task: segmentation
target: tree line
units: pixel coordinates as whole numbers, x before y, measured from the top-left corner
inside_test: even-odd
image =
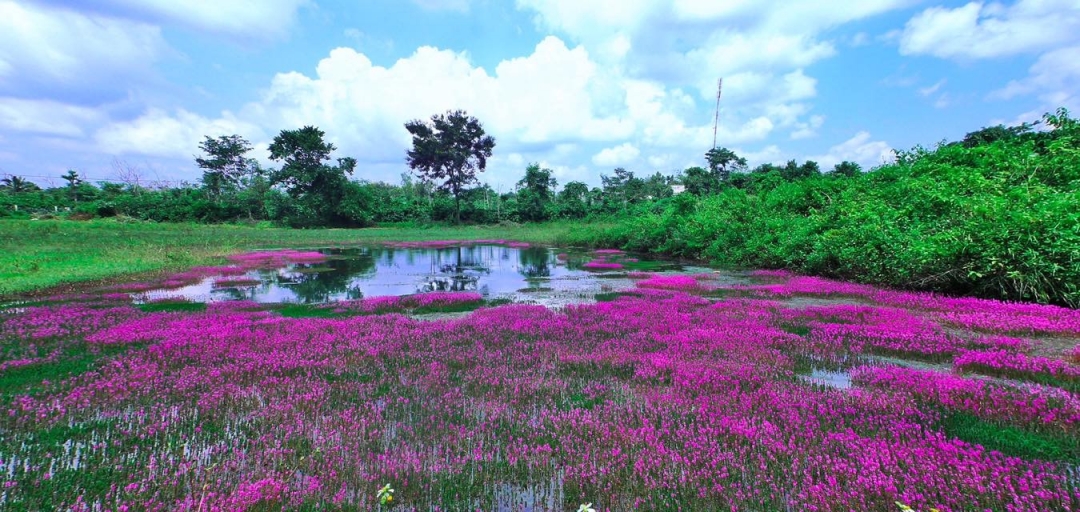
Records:
[[[727,148],[715,148],[705,153],[705,165],[669,174],[658,172],[643,177],[621,167],[601,175],[601,187],[592,187],[578,180],[559,185],[552,170],[535,163],[528,165],[513,190],[501,192],[478,180],[495,148],[495,139],[486,134],[480,122],[460,109],[404,124],[413,140],[404,160],[412,172],[403,173],[399,184],[352,179],[358,163],[353,157],[332,157],[337,148],[325,140],[326,134],[314,125],[280,132],[269,145],[269,159],[280,167],[264,168],[251,156],[252,144],[239,135],[205,136],[193,161],[203,174],[198,182],[161,187],[148,186],[137,179],[91,183],[72,170],[61,176],[66,185],[43,189],[19,175],[0,178],[0,216],[28,217],[63,213],[77,218],[123,216],[152,221],[193,222],[266,222],[295,227],[362,227],[380,223],[419,222],[535,222],[560,219],[582,219],[623,214],[645,205],[656,205],[673,196],[678,186],[698,198],[717,193],[725,187],[752,189],[777,180],[790,181],[822,174],[816,163],[790,161],[784,166],[765,164],[750,171],[745,160]],[[860,173],[859,165],[844,161],[831,172],[832,177],[850,177]],[[123,170],[128,174],[139,174],[129,166]]]

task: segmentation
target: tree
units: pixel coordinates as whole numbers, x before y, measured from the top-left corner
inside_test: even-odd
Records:
[[[69,183],[67,185],[69,196],[73,201],[78,202],[78,197],[77,188],[83,181],[75,170],[69,170],[60,177]]]
[[[244,157],[252,148],[250,142],[236,134],[227,136],[220,136],[216,139],[206,136],[204,141],[199,144],[199,148],[205,153],[206,157],[196,157],[195,161],[199,168],[203,169],[202,183],[212,197],[219,197],[223,190],[236,188],[243,176],[248,173],[250,166],[250,160]]]
[[[645,180],[642,180],[643,184],[643,192],[647,198],[658,199],[670,197],[674,194],[671,185],[673,181],[672,177],[664,175],[660,172],[656,172]]]
[[[306,126],[295,130],[283,130],[273,141],[269,148],[271,160],[283,162],[282,168],[272,173],[271,184],[284,186],[287,194],[309,209],[321,220],[326,221],[334,214],[343,196],[347,177],[355,171],[356,160],[350,157],[337,158],[338,166],[331,166],[324,163],[330,159],[330,153],[337,149],[334,145],[323,140],[324,132],[313,126]]]
[[[820,175],[820,167],[815,161],[805,161],[801,166],[794,160],[789,160],[785,166],[780,169],[780,174],[785,180],[792,181],[807,178],[813,176]]]
[[[860,165],[854,162],[848,161],[844,161],[835,165],[832,171],[832,175],[836,176],[853,177],[861,174],[862,170]]]
[[[41,190],[36,184],[18,176],[11,175],[0,180],[0,188],[12,194],[18,194],[26,192],[31,192]]]
[[[687,193],[697,196],[704,196],[715,192],[717,188],[713,175],[705,169],[699,166],[695,166],[686,169],[683,173],[681,180]]]
[[[623,209],[630,203],[644,196],[644,181],[639,178],[635,177],[634,173],[621,167],[614,170],[614,176],[601,175],[601,181],[603,189],[604,202],[608,210],[615,211]]]
[[[527,167],[525,175],[517,184],[519,212],[523,220],[530,221],[542,221],[548,219],[547,208],[554,197],[554,190],[557,186],[557,182],[552,176],[552,170],[540,167],[536,162]]]
[[[705,155],[709,168],[710,172],[716,180],[722,183],[726,183],[730,178],[732,172],[745,170],[747,163],[746,159],[738,156],[736,153],[726,148],[721,147],[710,149]]]
[[[560,216],[568,218],[583,218],[588,214],[589,198],[589,188],[585,183],[577,181],[573,181],[565,184],[563,188],[559,193],[557,198]]]
[[[430,122],[415,120],[406,123],[405,127],[412,136],[412,149],[407,151],[407,163],[423,180],[440,181],[439,188],[451,192],[455,201],[455,221],[460,223],[460,202],[462,193],[467,186],[477,182],[476,173],[483,172],[495,146],[495,139],[485,134],[481,124],[476,118],[468,116],[462,109],[432,116]]]

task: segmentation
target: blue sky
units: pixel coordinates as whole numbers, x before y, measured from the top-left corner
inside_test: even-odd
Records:
[[[1080,3],[1076,0],[1019,0],[1000,3],[903,0],[820,1],[708,0],[263,0],[255,3],[224,0],[101,0],[96,2],[0,0],[0,174],[28,175],[41,184],[60,183],[59,175],[71,167],[95,182],[138,174],[144,183],[196,182],[200,174],[193,161],[202,137],[237,133],[255,143],[255,157],[265,160],[267,145],[279,131],[313,124],[324,130],[341,155],[358,158],[357,179],[399,182],[409,141],[404,122],[461,107],[477,117],[497,140],[495,155],[481,179],[504,191],[511,189],[531,161],[552,168],[560,184],[576,180],[596,185],[600,175],[620,166],[642,175],[700,165],[712,142],[716,79],[724,76],[718,144],[734,149],[755,164],[815,158],[826,169],[843,159],[870,167],[890,157],[891,149],[933,144],[991,124],[1030,121],[1061,106],[1080,111]]]

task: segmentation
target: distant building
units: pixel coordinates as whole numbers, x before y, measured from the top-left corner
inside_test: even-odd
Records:
[[[673,194],[677,195],[678,194],[685,192],[686,187],[684,185],[672,184],[671,187]]]

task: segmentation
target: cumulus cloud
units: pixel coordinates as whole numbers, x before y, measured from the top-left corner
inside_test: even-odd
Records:
[[[117,89],[116,84],[142,78],[152,74],[152,64],[169,51],[158,27],[149,24],[33,4],[25,4],[0,0],[0,94],[37,98],[63,95],[68,101],[101,100],[100,96],[115,97],[126,93]]]
[[[459,107],[480,119],[503,151],[518,152],[557,151],[580,141],[610,141],[629,138],[636,128],[633,120],[621,117],[606,117],[595,114],[589,86],[597,71],[583,47],[569,48],[559,39],[551,36],[537,45],[531,55],[501,62],[491,75],[470,63],[467,54],[425,47],[387,67],[374,65],[365,55],[351,48],[337,48],[319,62],[313,77],[295,71],[276,75],[263,95],[240,109],[212,120],[183,110],[171,113],[155,108],[137,119],[109,124],[96,133],[96,140],[103,150],[112,153],[137,153],[177,157],[189,154],[203,135],[232,131],[264,143],[275,134],[255,128],[291,129],[307,125],[319,126],[344,153],[356,156],[363,163],[400,165],[410,139],[402,125],[412,119],[422,119]]]
[[[617,146],[604,149],[592,157],[592,162],[596,165],[602,167],[610,167],[623,166],[633,162],[637,159],[641,152],[632,143],[624,143]]]
[[[926,9],[909,20],[900,36],[900,52],[904,55],[929,55],[951,59],[983,59],[1042,51],[1080,40],[1080,4],[1073,0],[1018,0],[1009,6],[998,3],[971,2],[958,8],[934,7]]]
[[[215,137],[221,135],[237,134],[255,140],[265,139],[266,135],[258,126],[241,120],[229,112],[224,112],[220,118],[210,119],[182,109],[170,114],[160,109],[153,108],[142,116],[130,122],[114,123],[105,126],[96,132],[95,139],[100,149],[106,154],[131,154],[157,156],[169,158],[186,158],[196,153],[198,144],[206,136]]]
[[[892,162],[895,156],[891,147],[886,142],[873,140],[870,133],[862,131],[846,141],[831,147],[826,154],[808,157],[807,159],[817,161],[824,172],[830,170],[837,164],[843,161],[852,161],[867,169],[886,163]]]
[[[0,97],[0,130],[23,133],[67,137],[85,137],[84,126],[104,120],[102,113],[95,109],[71,105],[49,100],[32,100],[4,97]]]
[[[563,34],[592,50],[599,68],[615,69],[627,79],[626,112],[641,129],[640,147],[644,150],[681,148],[685,153],[712,146],[712,118],[700,114],[712,110],[718,77],[724,77],[721,123],[717,140],[724,146],[764,140],[778,127],[791,128],[795,138],[811,137],[819,126],[809,102],[816,96],[817,80],[804,69],[838,53],[833,43],[821,36],[826,31],[841,24],[912,5],[917,0],[871,0],[863,2],[824,3],[807,0],[790,0],[782,3],[745,1],[705,2],[694,0],[601,0],[585,2],[574,0],[517,0],[518,7],[533,11],[539,28]],[[689,112],[677,110],[688,99],[693,105]]]

